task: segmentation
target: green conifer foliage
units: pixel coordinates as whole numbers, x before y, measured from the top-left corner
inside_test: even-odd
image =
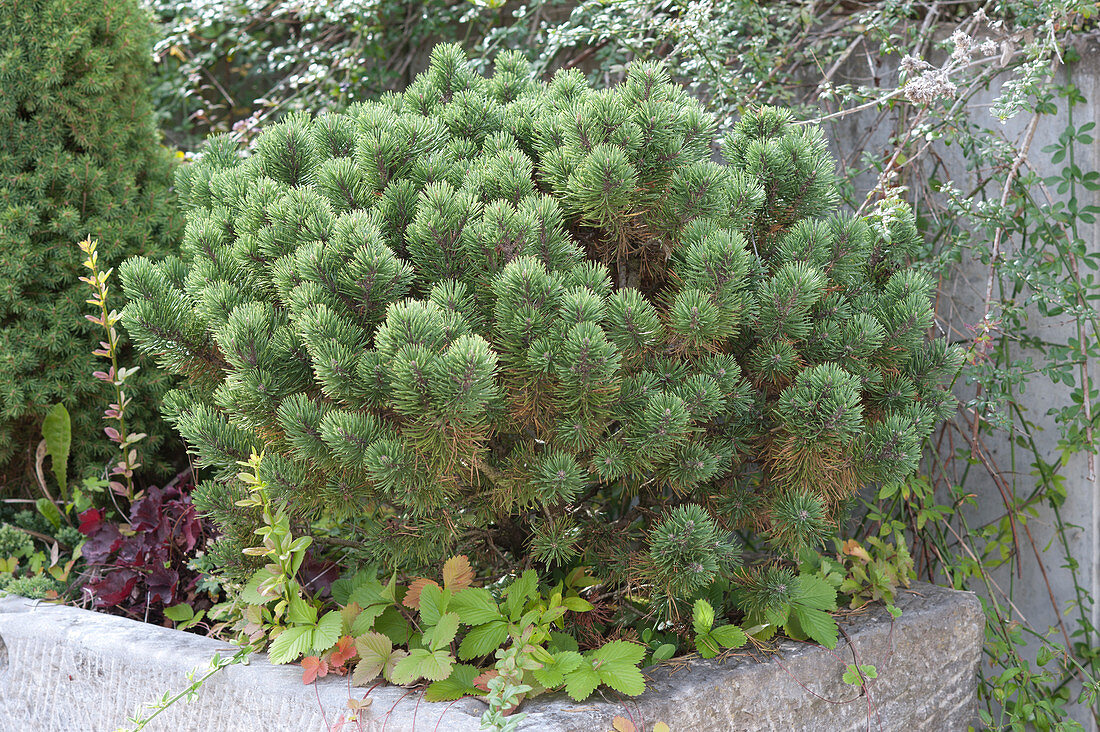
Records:
[[[0,12],[0,220],[0,434],[0,477],[7,465],[9,478],[32,466],[41,418],[52,403],[63,403],[73,416],[73,451],[70,473],[79,475],[92,460],[105,457],[112,446],[101,436],[108,391],[90,375],[104,364],[93,352],[102,336],[84,317],[90,292],[80,281],[82,254],[76,245],[86,236],[98,239],[106,266],[118,265],[127,255],[162,255],[178,235],[168,201],[173,167],[171,154],[158,145],[146,84],[151,71],[151,27],[135,0],[12,0]],[[150,433],[150,449],[158,444],[156,402],[165,387],[165,377],[149,367],[127,382],[133,403],[127,412],[135,431]]]
[[[739,566],[736,530],[758,530],[781,553],[820,541],[843,499],[866,483],[901,480],[913,470],[923,438],[954,406],[940,383],[958,355],[941,341],[929,341],[931,282],[905,268],[919,241],[910,215],[880,225],[837,212],[833,166],[819,133],[773,108],[749,112],[723,146],[725,164],[715,163],[715,122],[655,65],[637,63],[616,89],[593,91],[577,72],[561,72],[549,83],[533,81],[523,58],[503,53],[487,80],[471,72],[457,47],[441,46],[409,91],[321,118],[294,117],[267,130],[250,155],[222,136],[177,177],[189,216],[183,258],[158,264],[134,258],[121,270],[128,297],[124,320],[142,347],[190,385],[166,398],[169,415],[200,461],[218,472],[195,498],[226,530],[218,555],[231,572],[241,568],[239,548],[254,543],[234,475],[251,451],[265,450],[264,479],[317,535],[339,537],[344,561],[411,567],[436,562],[461,549],[501,574],[532,560],[550,566],[578,562],[661,602],[690,597]]]

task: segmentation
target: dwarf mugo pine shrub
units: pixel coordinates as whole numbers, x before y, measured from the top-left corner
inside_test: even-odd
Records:
[[[836,212],[833,165],[819,133],[767,107],[745,114],[715,162],[715,121],[656,65],[636,64],[616,89],[594,91],[578,72],[560,72],[548,83],[533,80],[522,57],[502,53],[490,79],[472,73],[458,47],[441,46],[408,92],[312,119],[295,115],[267,130],[248,154],[226,137],[212,138],[200,161],[181,170],[177,179],[188,214],[184,257],[160,263],[133,259],[121,270],[128,298],[125,322],[140,344],[189,385],[166,398],[167,412],[200,461],[218,472],[195,496],[224,530],[217,555],[230,574],[247,575],[240,552],[258,519],[239,509],[238,463],[263,450],[262,479],[321,542],[335,536],[347,566],[424,567],[464,550],[492,573],[511,572],[530,559],[546,566],[589,564],[603,577],[661,602],[690,597],[738,567],[737,529],[758,531],[779,553],[814,544],[828,531],[840,501],[866,483],[900,480],[914,469],[922,440],[953,405],[939,382],[956,357],[943,341],[929,340],[931,280],[904,265],[919,241],[912,216],[872,222]]]

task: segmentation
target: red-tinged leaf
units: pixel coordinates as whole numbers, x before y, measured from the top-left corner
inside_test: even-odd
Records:
[[[82,555],[89,564],[101,564],[106,563],[111,553],[119,549],[123,542],[124,538],[121,534],[117,525],[111,524],[103,524],[93,531],[83,546]]]
[[[489,669],[477,676],[472,682],[475,687],[487,693],[489,692],[488,682],[500,674],[496,669]]]
[[[97,356],[105,357],[110,357],[110,352],[106,350],[102,349],[95,349],[92,353]]]
[[[176,592],[179,581],[179,575],[177,571],[159,566],[149,574],[146,581],[148,586],[147,593],[150,601],[159,601],[166,606],[176,604]]]
[[[353,637],[349,635],[345,635],[339,639],[335,648],[331,653],[329,657],[330,664],[335,667],[342,667],[349,660],[357,655]]]
[[[323,677],[327,675],[329,667],[327,662],[316,656],[308,656],[302,659],[301,664],[303,671],[303,683],[307,685],[312,683],[319,677]]]
[[[458,555],[447,560],[443,568],[443,577],[444,587],[456,592],[470,586],[474,577],[473,571],[467,556]]]
[[[636,732],[636,726],[627,718],[620,716],[615,716],[613,719],[613,729],[617,732]]]
[[[423,590],[426,586],[431,585],[439,587],[438,583],[425,578],[416,578],[411,583],[405,596],[402,601],[402,604],[411,609],[419,609],[420,597]]]
[[[109,482],[109,487],[112,491],[118,495],[123,496],[127,495],[127,490],[125,486],[120,482],[116,481]]]
[[[80,532],[86,536],[89,536],[99,528],[102,522],[105,511],[101,509],[90,508],[78,514],[80,523],[78,528]]]
[[[127,569],[117,569],[110,572],[100,580],[88,584],[87,588],[91,590],[93,598],[93,607],[114,607],[124,602],[130,595],[138,581],[139,577],[134,571]]]
[[[112,442],[119,443],[121,440],[121,436],[118,430],[112,427],[107,427],[103,429],[107,436]]]
[[[94,324],[102,326],[104,325],[102,318],[100,316],[90,315],[85,315],[85,318]]]
[[[96,371],[91,375],[95,378],[102,381],[110,383],[113,377],[112,377],[105,372],[100,371]]]

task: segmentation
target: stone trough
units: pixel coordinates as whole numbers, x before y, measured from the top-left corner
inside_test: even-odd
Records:
[[[673,730],[710,731],[808,730],[829,732],[847,730],[965,730],[976,718],[976,674],[983,634],[983,615],[975,595],[926,585],[916,585],[897,599],[903,614],[895,621],[879,605],[841,619],[842,639],[835,650],[788,641],[779,644],[780,653],[743,653],[723,660],[675,662],[646,670],[648,689],[641,697],[621,701],[611,694],[576,704],[563,694],[537,698],[522,707],[528,715],[518,729],[533,732],[607,732],[616,714],[633,719],[640,731],[662,720]],[[126,719],[142,706],[186,687],[188,671],[206,668],[213,654],[232,655],[234,647],[208,638],[79,609],[34,602],[10,595],[0,601],[0,729],[22,732],[82,731],[99,732],[133,728]],[[299,666],[273,666],[257,656],[247,664],[226,668],[207,681],[193,701],[176,703],[147,726],[146,730],[264,732],[328,730],[350,715],[349,698],[361,699],[367,690],[348,687],[347,678],[326,677],[313,686],[303,686]],[[371,706],[341,728],[345,732],[474,732],[485,705],[471,698],[451,704],[423,702],[405,689],[383,686],[370,691]],[[864,690],[841,681],[848,663],[874,664],[878,676]]]

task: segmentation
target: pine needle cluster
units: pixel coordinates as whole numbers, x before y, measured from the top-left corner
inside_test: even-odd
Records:
[[[905,267],[920,242],[911,216],[896,217],[887,231],[837,210],[834,167],[820,133],[777,109],[751,110],[717,152],[715,121],[655,64],[636,64],[613,90],[593,90],[575,70],[536,82],[521,56],[502,53],[488,79],[473,73],[457,46],[439,46],[427,71],[404,93],[320,117],[294,116],[268,129],[250,152],[225,137],[212,137],[201,159],[177,175],[188,218],[183,257],[159,263],[133,258],[123,268],[126,325],[142,347],[188,384],[166,398],[167,413],[201,463],[217,472],[194,499],[220,523],[226,545],[247,545],[252,522],[235,504],[237,463],[263,450],[262,478],[297,521],[338,540],[344,562],[411,568],[435,564],[460,550],[480,559],[487,573],[507,574],[531,560],[546,566],[587,563],[606,579],[658,599],[685,599],[737,569],[737,530],[760,530],[780,552],[794,552],[826,535],[840,501],[867,483],[902,480],[913,469],[922,441],[953,406],[941,383],[958,356],[941,341],[927,340],[932,282]]]

